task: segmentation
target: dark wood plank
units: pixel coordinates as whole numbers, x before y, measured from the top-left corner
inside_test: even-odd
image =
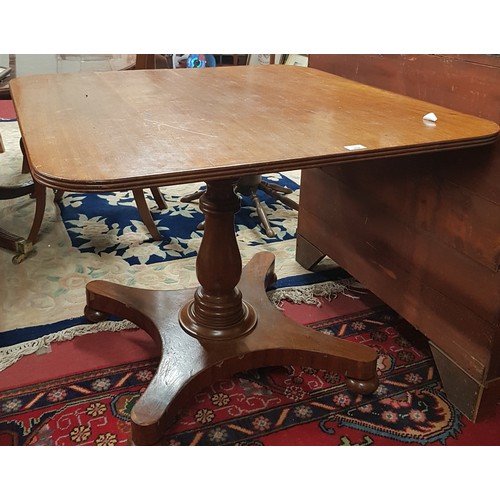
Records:
[[[469,168],[467,187],[451,182],[446,174],[454,165],[447,152],[439,155],[431,155],[398,159],[374,160],[354,169],[347,165],[323,170],[330,176],[340,181],[356,193],[357,197],[366,199],[370,204],[382,207],[387,211],[387,215],[416,230],[427,232],[446,245],[496,272],[500,264],[500,204],[486,199],[473,193],[475,178],[482,176],[481,163],[476,163],[476,169]]]
[[[421,280],[434,289],[453,298],[453,300],[472,310],[487,321],[494,324],[500,322],[500,289],[499,274],[459,252],[454,251],[440,241],[439,236],[407,224],[394,216],[392,208],[366,197],[355,188],[347,185],[330,176],[322,170],[317,169],[303,172],[301,186],[301,209],[308,213],[318,213],[333,237],[337,232],[350,232],[349,238],[357,238],[362,244],[370,247],[370,252],[377,253],[384,262],[384,267],[389,270],[392,264],[412,274],[413,278]],[[299,216],[298,233],[303,235],[309,232],[309,228]],[[328,210],[324,210],[324,201],[327,195],[335,199],[335,206]]]

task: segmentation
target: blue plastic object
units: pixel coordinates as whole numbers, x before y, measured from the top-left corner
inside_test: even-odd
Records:
[[[186,67],[189,68],[215,67],[216,65],[215,57],[210,54],[190,54],[186,62]]]

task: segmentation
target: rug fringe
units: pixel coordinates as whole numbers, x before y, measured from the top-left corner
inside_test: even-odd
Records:
[[[119,321],[105,321],[93,324],[86,324],[73,326],[54,333],[49,334],[39,338],[0,349],[0,372],[12,365],[24,356],[38,352],[42,353],[53,342],[71,340],[76,337],[103,331],[111,331],[116,332],[127,329],[138,329],[135,324],[127,320]],[[360,289],[365,288],[353,278],[343,279],[344,280],[331,281],[301,286],[281,288],[268,292],[269,299],[278,309],[282,310],[282,304],[285,300],[297,304],[311,304],[321,307],[320,297],[329,301],[336,298],[339,293],[354,299],[360,298],[352,293],[354,287],[357,294],[362,293]]]
[[[42,352],[53,342],[57,342],[71,340],[76,337],[98,332],[103,331],[111,331],[115,332],[127,329],[137,329],[138,327],[133,323],[127,320],[120,321],[105,321],[93,324],[78,325],[67,328],[58,332],[52,333],[36,339],[4,348],[0,348],[0,371],[10,366],[26,355],[32,354],[38,351]]]
[[[283,310],[282,305],[283,301],[289,301],[295,304],[311,304],[321,308],[320,297],[324,298],[329,301],[335,299],[340,293],[353,299],[359,299],[359,297],[352,294],[354,288],[356,288],[356,293],[365,293],[358,289],[364,288],[358,281],[353,278],[348,278],[342,280],[325,282],[295,287],[287,287],[274,290],[268,292],[268,296],[271,301],[278,309]]]

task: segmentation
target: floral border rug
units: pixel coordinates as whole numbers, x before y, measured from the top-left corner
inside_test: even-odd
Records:
[[[144,191],[154,221],[163,238],[162,242],[153,240],[139,215],[133,195],[131,191],[96,194],[66,193],[60,203],[61,215],[73,246],[82,252],[93,252],[99,255],[105,253],[123,258],[130,264],[150,264],[196,256],[204,231],[198,227],[204,218],[197,200],[184,203],[179,199],[188,193],[205,187],[192,185],[188,186],[174,186],[160,189],[167,204],[167,209],[159,210],[149,190]],[[235,227],[238,243],[253,246],[291,239],[295,237],[296,219],[295,211],[261,191],[257,192],[264,210],[275,233],[275,237],[268,237],[262,227],[256,210],[249,196],[240,195],[241,207],[235,218]],[[291,198],[297,200],[299,187],[294,181],[280,174],[262,176],[265,181],[292,189]]]

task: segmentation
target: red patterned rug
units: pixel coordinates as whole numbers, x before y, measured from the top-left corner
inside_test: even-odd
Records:
[[[12,121],[16,120],[16,115],[15,110],[13,104],[11,100],[1,100],[0,98],[0,121]]]
[[[326,446],[411,445],[500,445],[500,410],[494,418],[473,425],[447,400],[425,339],[394,312],[368,292],[355,298],[340,294],[332,301],[321,300],[321,306],[284,303],[284,313],[302,324],[307,324],[315,330],[372,346],[379,352],[378,366],[381,383],[375,395],[359,396],[347,390],[341,374],[299,366],[283,366],[242,373],[213,385],[196,395],[161,444],[168,445],[225,445],[264,446],[303,445]],[[130,429],[129,417],[131,408],[154,374],[157,364],[154,344],[142,330],[125,330],[118,332],[101,332],[54,344],[50,354],[26,356],[2,373],[0,379],[0,445],[110,446],[126,445]]]

